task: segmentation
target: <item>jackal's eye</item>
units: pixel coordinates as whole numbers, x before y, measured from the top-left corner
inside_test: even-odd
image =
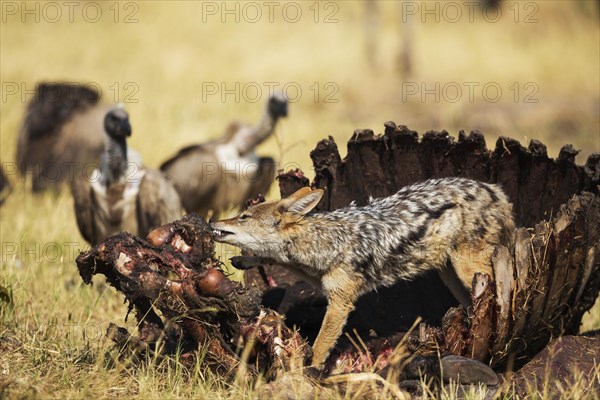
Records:
[[[249,218],[249,215],[247,214],[242,214],[237,218],[240,220],[245,220]]]

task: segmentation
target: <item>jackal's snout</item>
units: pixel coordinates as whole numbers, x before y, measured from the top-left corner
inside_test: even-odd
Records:
[[[208,225],[211,229],[211,233],[215,241],[220,242],[224,240],[227,236],[233,235],[233,232],[227,230],[225,226],[221,222],[215,221],[217,222],[212,222]]]

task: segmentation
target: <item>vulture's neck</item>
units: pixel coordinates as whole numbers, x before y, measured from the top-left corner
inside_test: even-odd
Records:
[[[269,137],[273,133],[279,117],[273,115],[266,109],[259,122],[248,131],[245,132],[241,138],[236,138],[237,145],[239,153],[243,156],[252,151],[261,143]]]
[[[127,146],[125,138],[117,139],[107,136],[103,163],[102,168],[102,174],[105,185],[108,186],[114,183],[121,181],[125,175],[127,168]]]

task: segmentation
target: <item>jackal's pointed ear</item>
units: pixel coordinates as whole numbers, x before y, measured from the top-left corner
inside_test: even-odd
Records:
[[[288,207],[286,211],[294,214],[303,216],[309,212],[314,209],[321,199],[324,193],[321,189],[314,190],[302,193],[300,196],[294,197],[298,191],[292,197],[294,200]]]
[[[320,189],[312,190],[308,187],[303,187],[288,197],[280,200],[275,211],[280,215],[284,215],[284,219],[288,222],[294,222],[300,219],[314,208],[318,203],[322,197],[324,192]]]
[[[311,192],[311,187],[303,187],[298,190],[291,195],[285,198],[282,198],[278,203],[277,210],[281,213],[287,211],[290,206],[297,200],[307,194]]]
[[[312,191],[310,187],[306,186],[299,189],[291,195],[285,199],[290,200],[298,199],[308,194]]]

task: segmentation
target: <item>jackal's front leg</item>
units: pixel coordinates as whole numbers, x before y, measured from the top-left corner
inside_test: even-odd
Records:
[[[320,367],[326,360],[330,352],[342,332],[349,314],[354,308],[360,293],[360,289],[363,283],[362,278],[358,276],[351,275],[343,269],[339,267],[326,274],[322,279],[323,289],[327,295],[328,303],[327,310],[320,330],[313,347],[313,353],[312,366]]]

